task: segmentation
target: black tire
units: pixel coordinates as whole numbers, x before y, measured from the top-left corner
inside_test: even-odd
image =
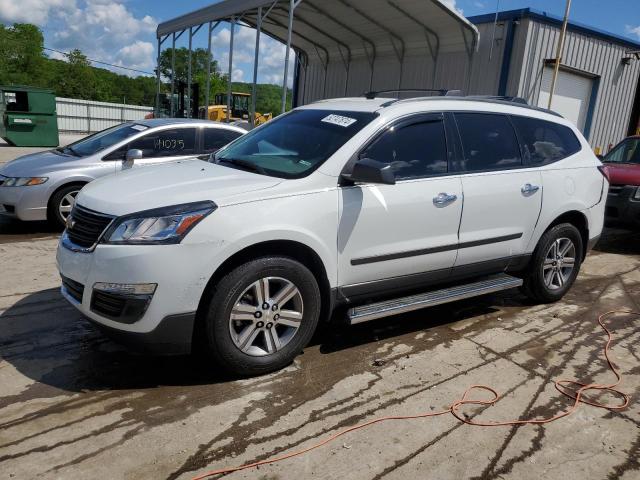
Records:
[[[49,201],[47,213],[47,219],[53,228],[60,229],[65,229],[66,219],[60,212],[60,208],[61,204],[69,194],[78,193],[85,184],[70,184],[61,188],[53,194]]]
[[[583,242],[581,234],[574,225],[567,223],[562,223],[551,228],[543,234],[534,252],[527,272],[523,279],[524,282],[522,288],[523,293],[533,300],[540,303],[551,303],[560,300],[572,286],[578,274],[583,258]],[[566,280],[561,287],[550,288],[545,281],[545,277],[543,271],[545,259],[553,244],[559,239],[570,239],[573,243],[575,251],[575,259],[573,269],[567,276]]]
[[[205,353],[226,371],[239,376],[251,376],[263,374],[280,369],[292,362],[312,338],[320,317],[321,305],[321,296],[317,281],[309,269],[294,259],[281,256],[266,256],[246,263],[236,268],[226,275],[215,285],[203,319],[204,343]],[[231,314],[236,302],[251,285],[265,277],[278,277],[293,283],[298,290],[304,306],[299,328],[286,345],[279,350],[262,356],[251,355],[244,352],[233,341],[231,331]]]

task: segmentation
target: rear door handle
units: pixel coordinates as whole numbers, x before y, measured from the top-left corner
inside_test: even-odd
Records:
[[[540,187],[536,185],[533,185],[529,183],[526,183],[521,189],[522,194],[526,196],[531,195],[535,193],[539,190]]]
[[[448,205],[452,203],[457,199],[457,195],[453,194],[449,194],[442,192],[433,198],[433,204],[437,207],[443,207]]]

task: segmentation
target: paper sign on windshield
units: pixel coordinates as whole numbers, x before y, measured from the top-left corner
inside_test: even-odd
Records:
[[[358,120],[352,118],[334,114],[331,114],[321,120],[323,122],[341,126],[343,127],[347,127],[351,125]]]
[[[143,131],[147,129],[148,127],[143,125],[139,125],[135,124],[137,125],[132,125],[131,128],[136,130],[139,131]]]

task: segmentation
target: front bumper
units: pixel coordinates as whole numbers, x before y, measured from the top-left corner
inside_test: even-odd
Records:
[[[165,354],[175,354],[188,353],[191,348],[195,316],[201,298],[211,273],[207,259],[211,259],[212,251],[210,244],[202,243],[170,245],[98,245],[92,253],[74,252],[60,244],[56,254],[58,269],[64,280],[62,291],[63,296],[103,331],[123,344],[142,350]],[[94,286],[98,282],[129,284],[156,283],[157,287],[150,300],[141,313],[134,318],[116,315],[107,315],[104,309],[96,308]]]
[[[46,220],[47,216],[48,188],[46,183],[39,185],[20,187],[0,187],[0,214],[26,221],[35,221]]]
[[[631,227],[640,227],[640,201],[631,200],[638,186],[624,186],[610,190],[607,199],[605,211],[605,219],[607,224],[613,226],[617,225]]]

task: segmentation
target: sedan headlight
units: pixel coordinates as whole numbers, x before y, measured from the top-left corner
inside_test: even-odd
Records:
[[[40,185],[44,183],[48,180],[48,177],[4,177],[4,182],[0,184],[0,186],[11,187],[27,186]]]
[[[632,197],[632,199],[636,201],[640,201],[640,187],[637,187]]]
[[[217,208],[214,202],[204,201],[144,211],[116,218],[105,233],[103,243],[112,244],[178,244],[194,226]]]

